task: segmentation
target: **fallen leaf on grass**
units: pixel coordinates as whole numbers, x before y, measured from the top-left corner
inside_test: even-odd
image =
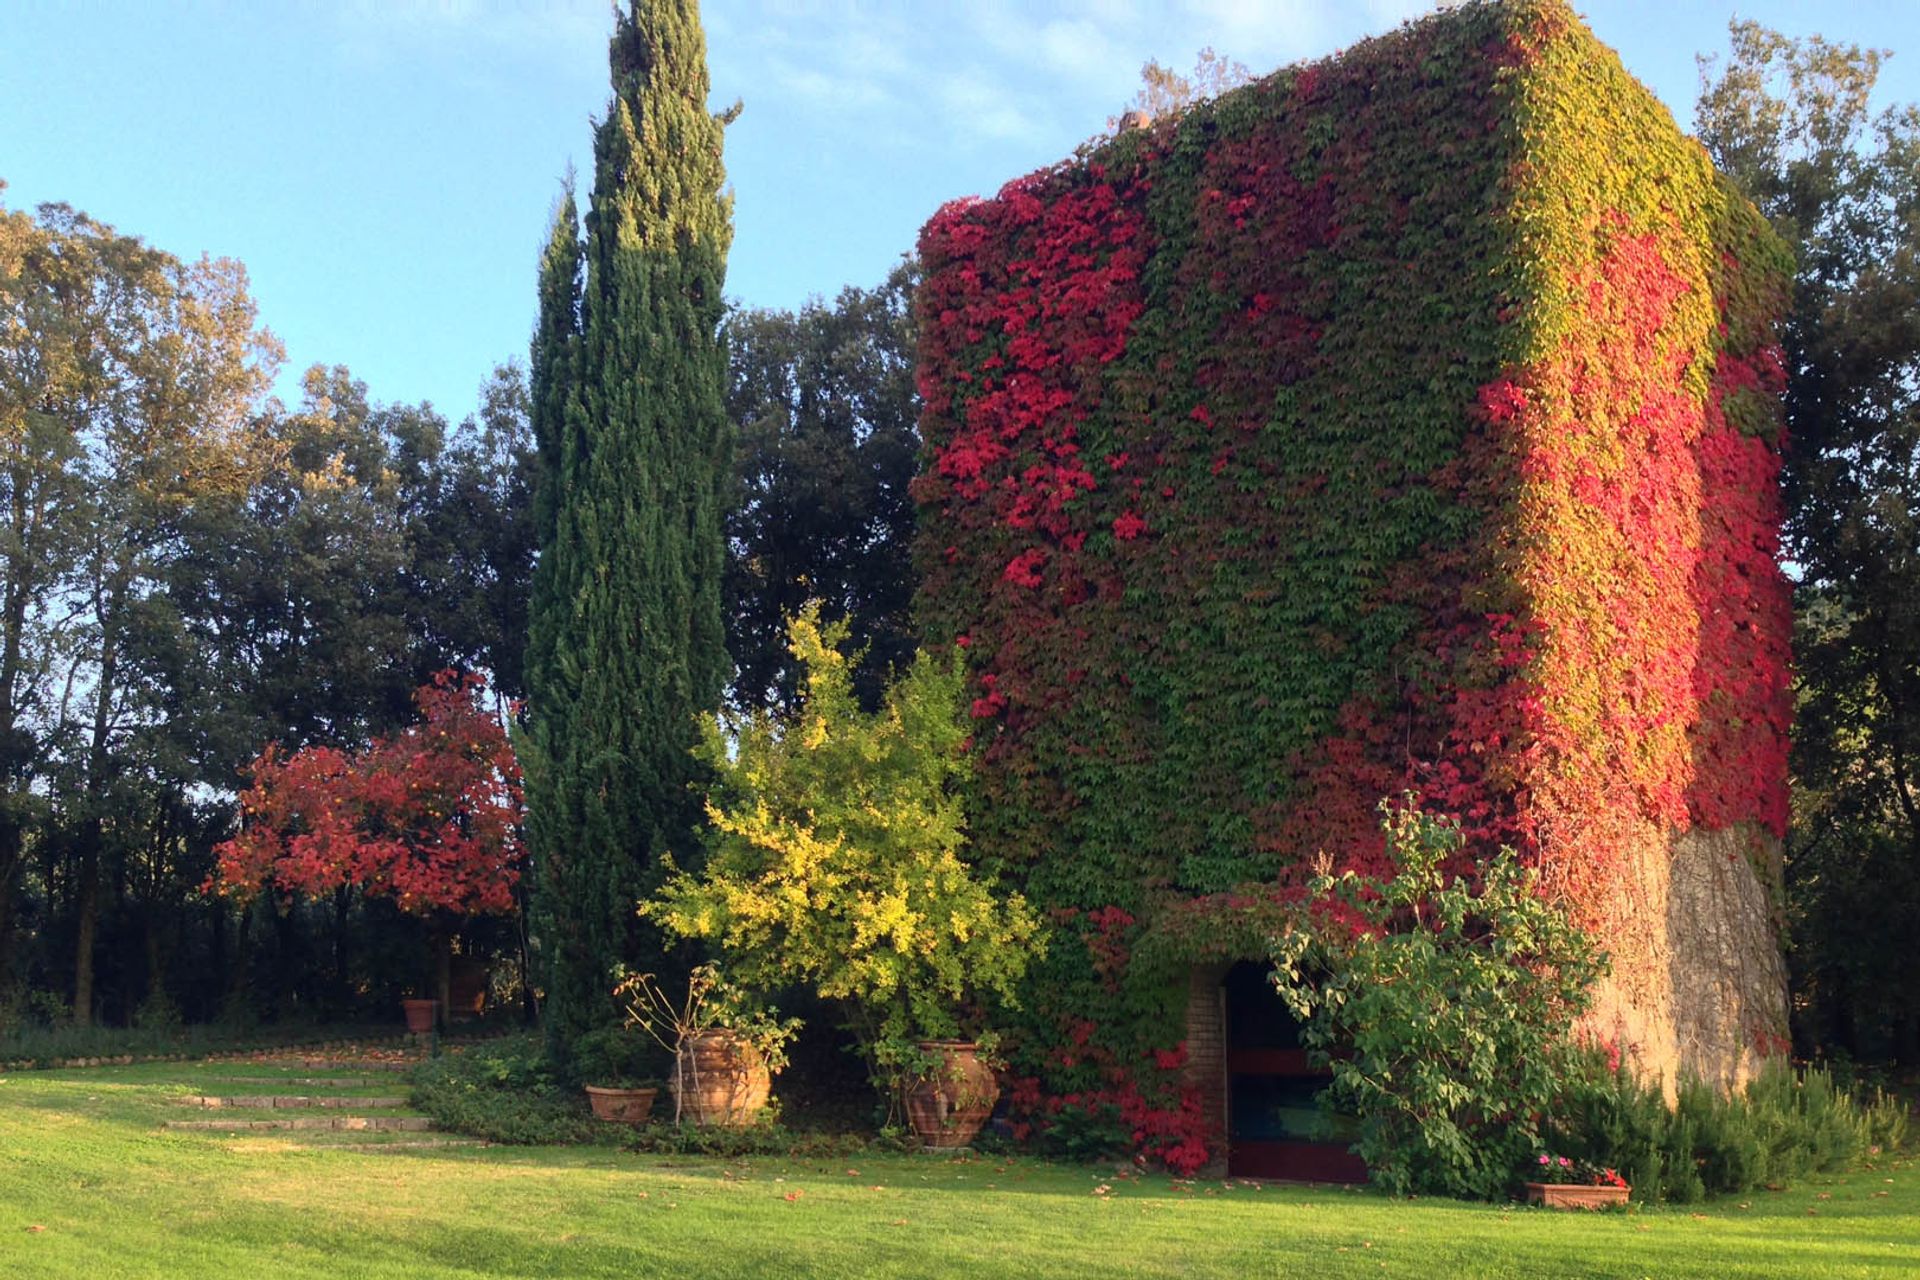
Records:
[[[796,1190],[784,1194],[783,1199],[788,1202],[795,1202],[802,1198],[804,1192],[800,1190]]]
[[[903,1227],[908,1225],[908,1219],[898,1219],[892,1221],[890,1225],[898,1227]]]
[[[36,1224],[26,1226],[25,1230],[31,1233],[43,1233],[46,1229],[45,1225]]]

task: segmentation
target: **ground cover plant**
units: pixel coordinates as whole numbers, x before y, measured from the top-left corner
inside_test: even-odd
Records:
[[[1920,1266],[1920,1170],[1902,1158],[1777,1194],[1763,1191],[1696,1210],[1569,1215],[1504,1205],[1389,1200],[1371,1192],[1175,1180],[1115,1165],[1053,1166],[1019,1158],[932,1159],[870,1153],[814,1159],[637,1155],[611,1148],[485,1147],[367,1150],[357,1136],[162,1130],[183,1111],[169,1098],[248,1086],[224,1082],[243,1069],[219,1063],[8,1074],[0,1092],[0,1272],[34,1280],[182,1275],[324,1277],[747,1275],[861,1277],[1023,1274],[1035,1277],[1427,1276],[1900,1277]],[[298,1077],[314,1069],[247,1066],[261,1080]]]

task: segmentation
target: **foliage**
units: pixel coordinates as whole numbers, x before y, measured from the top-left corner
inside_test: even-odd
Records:
[[[569,1145],[613,1141],[626,1128],[594,1120],[579,1090],[566,1088],[555,1075],[542,1045],[532,1037],[515,1037],[428,1059],[414,1070],[410,1100],[440,1128],[508,1145]]]
[[[516,598],[531,565],[513,490],[524,473],[518,374],[498,370],[476,419],[452,428],[428,407],[377,405],[344,368],[308,370],[297,408],[263,398],[279,348],[258,323],[242,269],[230,261],[186,263],[61,205],[34,216],[0,209],[0,287],[6,388],[0,392],[4,510],[0,723],[0,991],[24,983],[87,1020],[214,1019],[226,1004],[268,1021],[350,1015],[358,998],[385,1004],[394,987],[391,909],[356,899],[257,913],[199,893],[237,816],[236,776],[266,741],[354,750],[407,721],[412,689],[439,668],[492,671],[496,690],[517,690]],[[475,925],[465,945],[498,951],[500,934]]]
[[[921,235],[922,466],[917,551],[928,638],[967,645],[979,761],[970,803],[977,848],[1060,924],[1050,956],[1031,974],[1016,1059],[1050,1097],[1085,1091],[1090,1062],[1140,1080],[1162,1109],[1174,1100],[1146,1064],[1175,1046],[1163,965],[1134,966],[1131,949],[1183,900],[1297,893],[1313,850],[1374,876],[1388,868],[1374,806],[1412,788],[1425,809],[1461,820],[1463,860],[1510,846],[1596,930],[1630,906],[1621,875],[1689,826],[1778,833],[1784,825],[1788,596],[1776,562],[1779,362],[1772,341],[1788,264],[1766,226],[1562,3],[1543,1],[1454,7],[1324,62],[1287,69],[935,215]],[[1755,1038],[1778,1037],[1777,1011],[1761,1009]],[[1087,959],[1119,949],[1102,980]],[[1135,922],[1107,938],[1106,911]]]
[[[614,990],[626,1012],[622,1032],[641,1032],[669,1055],[674,1082],[674,1124],[679,1125],[686,1082],[682,1075],[687,1063],[682,1051],[689,1039],[707,1030],[723,1029],[734,1033],[771,1074],[778,1074],[787,1064],[787,1046],[802,1026],[798,1019],[781,1019],[724,978],[716,964],[696,965],[688,975],[684,998],[670,998],[652,974],[627,975]]]
[[[918,266],[910,258],[897,265],[876,289],[844,288],[831,304],[813,301],[794,312],[736,308],[724,326],[730,358],[728,413],[736,427],[735,492],[728,501],[728,560],[725,604],[734,674],[729,696],[737,707],[792,707],[799,679],[787,650],[787,619],[810,600],[820,600],[831,615],[846,618],[861,658],[853,677],[864,706],[873,707],[888,677],[911,658],[913,647],[909,610],[914,584],[911,561],[914,508],[908,489],[919,453],[913,359],[916,338],[910,305]]]
[[[1578,1185],[1628,1187],[1628,1183],[1615,1169],[1551,1152],[1540,1152],[1522,1167],[1521,1174],[1523,1180],[1551,1185]]]
[[[13,896],[22,880],[30,821],[38,819],[62,828],[60,873],[71,887],[73,926],[68,956],[75,1019],[85,1025],[94,1017],[96,943],[109,892],[115,822],[148,766],[144,726],[154,717],[160,692],[128,652],[147,620],[148,600],[180,545],[175,530],[183,512],[246,486],[268,454],[251,413],[282,356],[277,340],[259,326],[243,267],[229,259],[184,262],[64,205],[46,204],[33,215],[0,207],[0,569],[0,877],[0,988],[11,983]]]
[[[692,842],[695,716],[718,706],[728,671],[721,602],[725,547],[722,524],[731,443],[724,403],[726,352],[719,338],[731,200],[722,194],[722,118],[709,113],[704,37],[693,0],[634,0],[616,19],[609,52],[613,97],[595,132],[593,193],[580,239],[571,191],[558,210],[540,272],[540,313],[531,360],[530,401],[540,467],[534,521],[540,539],[527,652],[529,711],[522,747],[529,797],[528,838],[538,876],[536,929],[546,970],[545,1015],[555,1050],[564,1057],[575,1038],[615,1017],[607,997],[618,965],[657,961],[659,948],[638,939],[632,903],[657,887],[661,854]]]
[[[1787,423],[1794,443],[1785,464],[1787,554],[1797,567],[1795,810],[1787,861],[1800,1032],[1810,1046],[1874,1057],[1920,1058],[1920,1018],[1908,994],[1920,977],[1910,939],[1920,923],[1920,576],[1913,549],[1920,534],[1920,336],[1911,319],[1920,305],[1920,105],[1871,108],[1884,52],[1812,38],[1792,40],[1753,22],[1733,21],[1727,59],[1703,59],[1696,127],[1716,162],[1736,179],[1798,253],[1793,306],[1786,329]]]
[[[1139,111],[1151,120],[1171,115],[1187,109],[1200,100],[1215,98],[1254,79],[1245,64],[1217,53],[1209,46],[1198,51],[1192,75],[1184,76],[1152,58],[1141,66],[1141,86],[1123,109],[1122,116]],[[1111,130],[1119,121],[1111,118],[1107,124]]]
[[[447,670],[415,695],[422,722],[354,753],[313,746],[287,755],[271,744],[253,765],[253,785],[243,799],[247,820],[241,834],[219,846],[218,891],[244,900],[271,886],[285,894],[322,895],[350,885],[372,895],[392,897],[407,914],[509,912],[521,862],[519,774],[503,728],[477,701],[486,684],[479,675],[460,678]]]
[[[1312,1061],[1333,1074],[1322,1105],[1357,1119],[1360,1135],[1353,1150],[1365,1159],[1375,1182],[1394,1194],[1435,1193],[1480,1198],[1499,1197],[1542,1144],[1538,1120],[1565,1085],[1571,1066],[1571,1031],[1606,963],[1589,940],[1540,894],[1538,876],[1505,851],[1480,865],[1472,877],[1447,872],[1462,847],[1459,828],[1406,805],[1387,810],[1387,844],[1396,866],[1390,878],[1321,872],[1309,885],[1310,921],[1275,940],[1275,985],[1302,1025],[1300,1038]]]
[[[702,873],[678,873],[640,910],[678,936],[712,940],[744,985],[767,993],[804,982],[825,999],[844,1002],[879,1074],[888,1081],[912,1066],[915,1041],[960,1036],[978,996],[1009,998],[1037,942],[1038,924],[1019,894],[1003,896],[962,858],[966,835],[960,795],[969,767],[961,699],[965,676],[957,659],[920,651],[874,712],[863,711],[854,693],[845,622],[822,624],[817,605],[809,605],[790,621],[789,649],[804,678],[804,690],[791,717],[749,711],[708,722],[699,753],[717,779],[707,802],[711,831]]]
[[[1839,1086],[1824,1066],[1797,1070],[1780,1060],[1771,1061],[1747,1084],[1731,1093],[1694,1079],[1681,1080],[1671,1108],[1659,1088],[1595,1059],[1589,1060],[1554,1107],[1548,1126],[1557,1150],[1619,1169],[1640,1201],[1685,1203],[1801,1181],[1814,1174],[1841,1171],[1891,1155],[1906,1142],[1909,1120],[1906,1104],[1877,1089],[1854,1092]]]

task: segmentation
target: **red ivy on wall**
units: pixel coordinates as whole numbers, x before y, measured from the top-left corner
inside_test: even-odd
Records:
[[[936,638],[966,637],[980,762],[974,846],[1056,915],[1057,946],[1036,975],[1022,1060],[1046,1098],[1115,1099],[1132,1081],[1163,1129],[1184,1104],[1154,1055],[1172,1051],[1166,1004],[1129,960],[1133,937],[1182,901],[1205,913],[1288,892],[1318,853],[1374,874],[1385,870],[1378,801],[1405,791],[1461,821],[1470,855],[1506,844],[1537,860],[1574,899],[1605,895],[1633,840],[1694,826],[1784,826],[1788,617],[1777,555],[1780,364],[1772,333],[1784,299],[1752,209],[1699,196],[1711,177],[1643,90],[1594,90],[1609,58],[1560,4],[1469,6],[1267,80],[935,215],[921,241],[921,608]],[[1554,93],[1600,113],[1644,115],[1654,149],[1602,174],[1550,173],[1520,118]],[[1558,190],[1555,259],[1512,216],[1523,190]],[[1691,164],[1685,201],[1647,174]]]

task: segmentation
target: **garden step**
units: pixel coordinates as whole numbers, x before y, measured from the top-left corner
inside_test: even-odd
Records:
[[[218,1083],[271,1084],[329,1088],[364,1088],[393,1082],[378,1080],[371,1076],[321,1076],[295,1077],[260,1075],[217,1075],[200,1077],[204,1080]]]
[[[215,1131],[230,1132],[244,1130],[334,1130],[432,1132],[431,1120],[424,1116],[338,1116],[276,1119],[240,1119],[173,1121],[166,1122],[164,1127],[171,1130]]]
[[[215,1096],[211,1095],[191,1095],[174,1099],[180,1105],[209,1109],[301,1109],[312,1108],[335,1109],[365,1108],[370,1109],[391,1109],[407,1106],[406,1097],[392,1096],[243,1095]]]
[[[294,1058],[275,1060],[264,1060],[261,1065],[268,1066],[293,1067],[311,1070],[345,1070],[357,1072],[379,1072],[402,1073],[413,1071],[422,1059],[415,1059],[403,1062],[376,1061],[330,1058]]]

